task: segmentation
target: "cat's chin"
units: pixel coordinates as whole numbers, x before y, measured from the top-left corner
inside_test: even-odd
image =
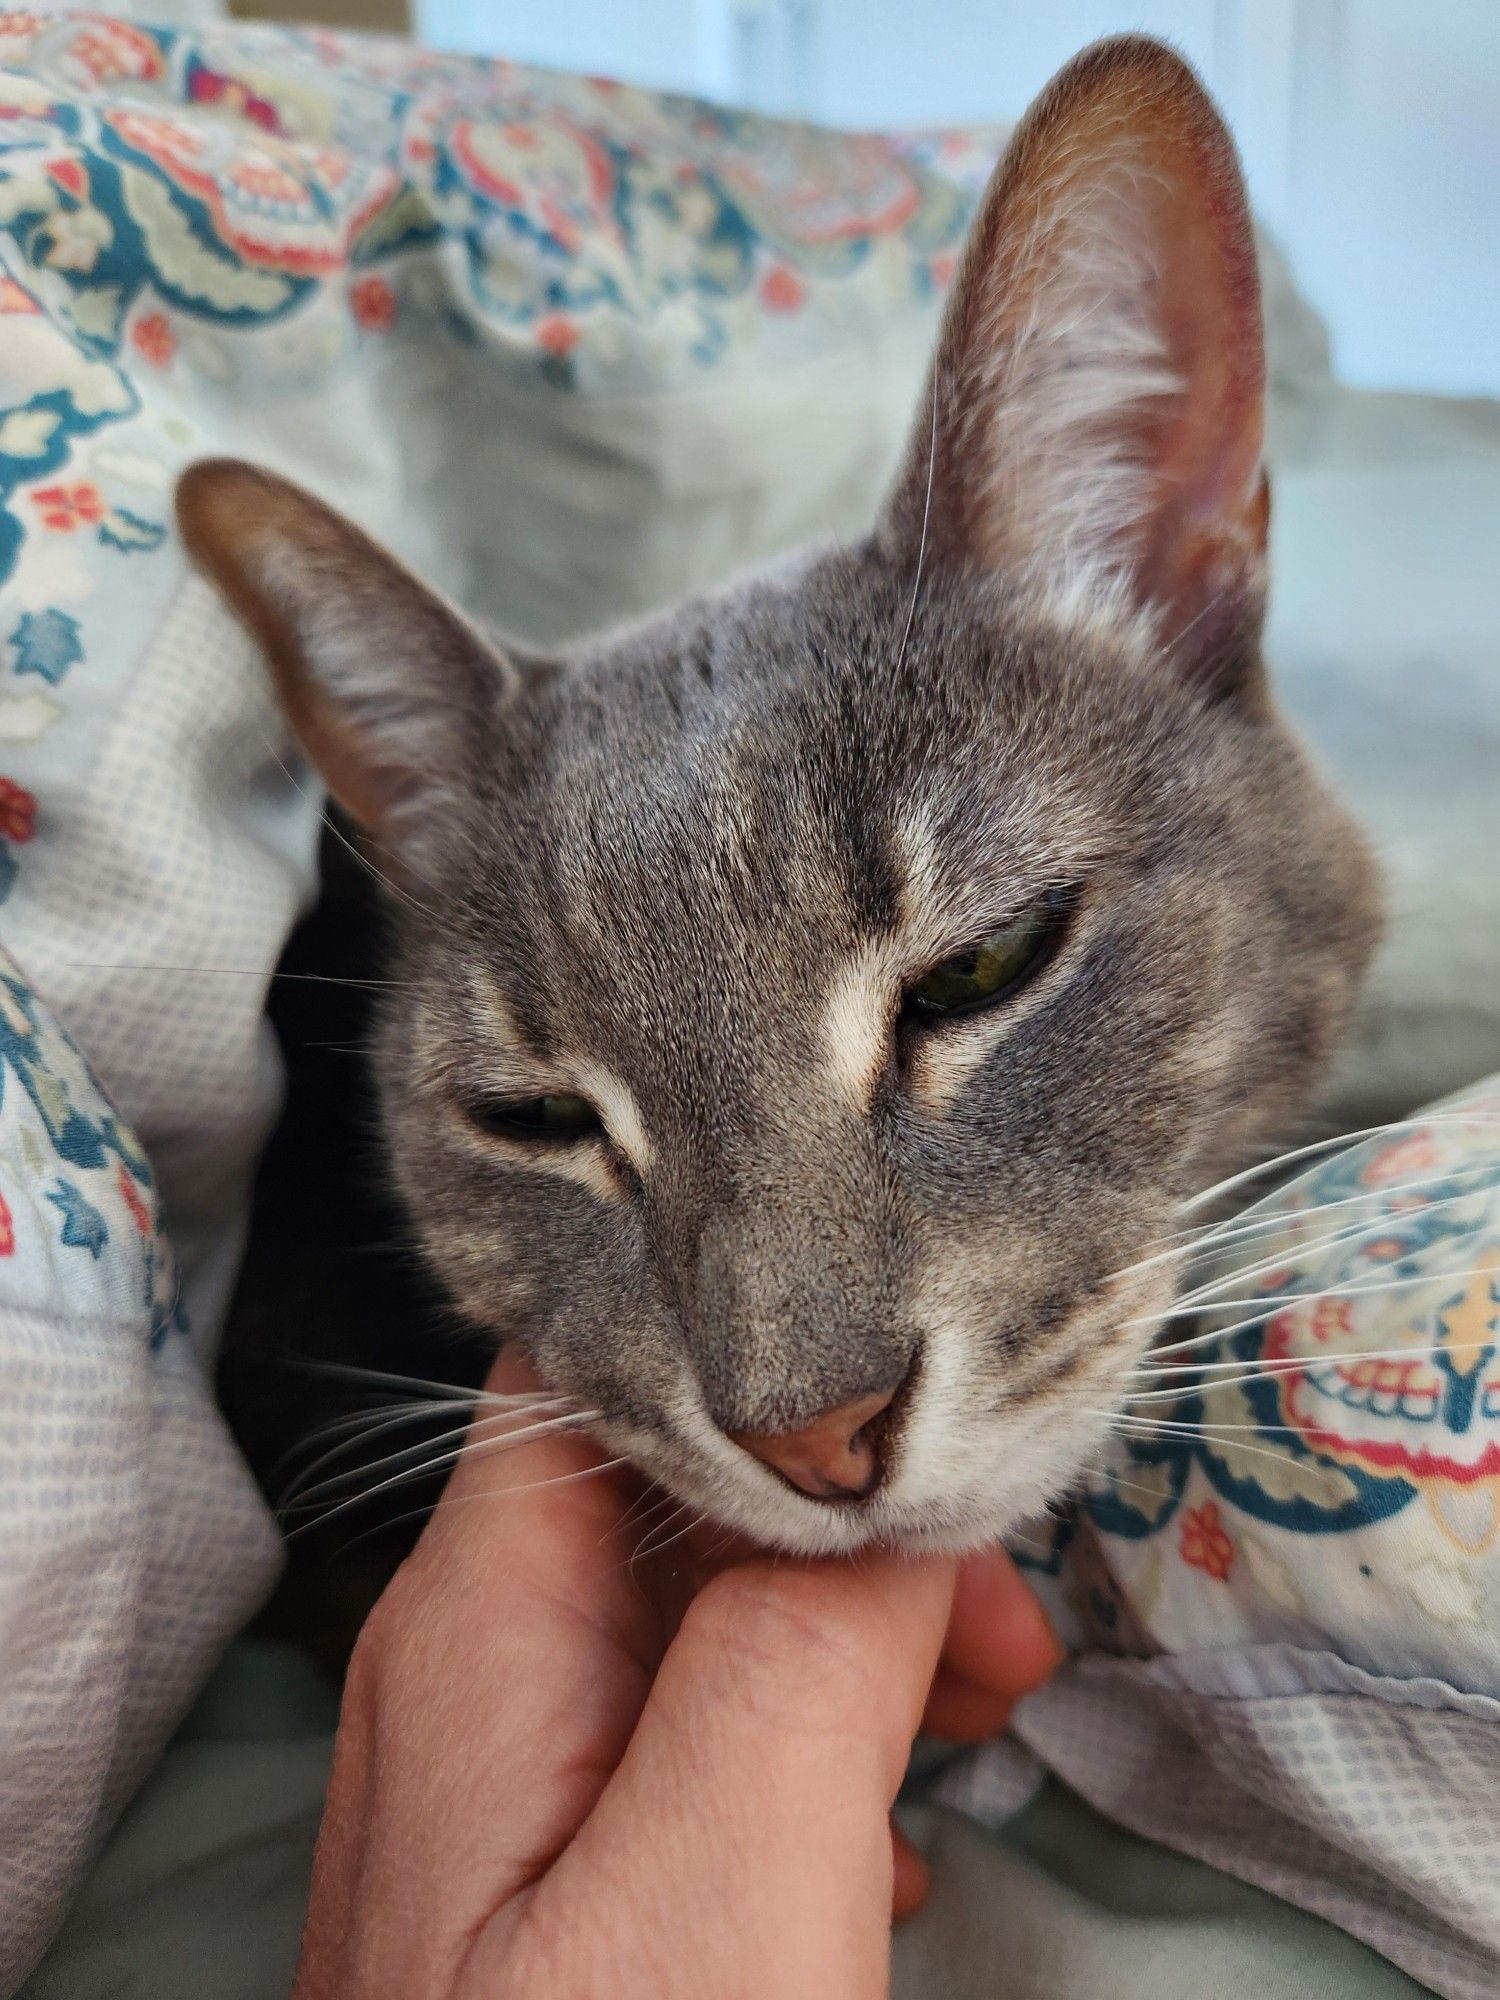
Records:
[[[991,1418],[948,1440],[948,1450],[924,1464],[909,1465],[885,1488],[864,1502],[834,1503],[805,1498],[773,1475],[740,1464],[711,1445],[701,1453],[662,1448],[659,1441],[602,1432],[610,1451],[625,1453],[692,1516],[772,1552],[804,1557],[844,1556],[880,1546],[914,1554],[969,1554],[997,1544],[1014,1528],[1038,1515],[1074,1484],[1078,1468],[1096,1452],[1110,1428],[1104,1411],[1071,1409],[1059,1403],[1033,1417],[1023,1436],[1013,1421]]]

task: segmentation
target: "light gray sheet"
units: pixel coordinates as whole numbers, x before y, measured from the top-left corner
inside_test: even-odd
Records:
[[[892,2000],[1237,2000],[1417,2000],[1428,1991],[1334,1928],[1235,1880],[1117,1829],[1054,1783],[994,1836],[939,1808],[904,1808],[904,1821],[934,1862],[935,1890],[926,1911],[897,1935]],[[145,1790],[125,1815],[51,1951],[19,2000],[286,2000],[329,1759],[332,1704],[295,1655],[279,1648],[239,1646]]]

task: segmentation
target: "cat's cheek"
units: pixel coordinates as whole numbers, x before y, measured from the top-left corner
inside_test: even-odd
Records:
[[[902,1530],[922,1539],[941,1531],[950,1547],[998,1537],[1007,1527],[1057,1496],[1101,1446],[1172,1298],[1178,1261],[1159,1249],[1160,1230],[1131,1239],[1144,1246],[1074,1308],[1033,1336],[1019,1355],[987,1339],[988,1316],[948,1290],[941,1314],[929,1299],[923,1373],[911,1403],[885,1499]]]

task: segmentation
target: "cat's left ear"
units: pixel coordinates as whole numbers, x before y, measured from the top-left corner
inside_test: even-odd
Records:
[[[1100,43],[1066,66],[1021,121],[981,203],[949,303],[916,434],[881,530],[888,552],[910,567],[920,545],[928,561],[1002,577],[1081,622],[1110,618],[1150,631],[1161,657],[1188,679],[1216,693],[1249,692],[1256,682],[1269,502],[1262,462],[1264,363],[1258,281],[1250,216],[1232,140],[1195,75],[1169,48],[1135,35]]]
[[[264,647],[284,712],[331,792],[401,872],[422,875],[425,839],[442,820],[444,801],[464,787],[472,759],[502,701],[518,684],[515,669],[461,615],[352,524],[294,484],[238,460],[201,461],[184,473],[177,490],[177,519],[189,554]]]

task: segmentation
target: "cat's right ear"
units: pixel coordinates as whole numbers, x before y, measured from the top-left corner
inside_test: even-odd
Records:
[[[351,523],[295,485],[239,460],[200,461],[184,474],[177,489],[177,516],[187,552],[263,646],[286,715],[328,788],[401,873],[421,876],[424,839],[441,819],[444,799],[462,787],[476,745],[517,676],[505,658],[458,613]]]

